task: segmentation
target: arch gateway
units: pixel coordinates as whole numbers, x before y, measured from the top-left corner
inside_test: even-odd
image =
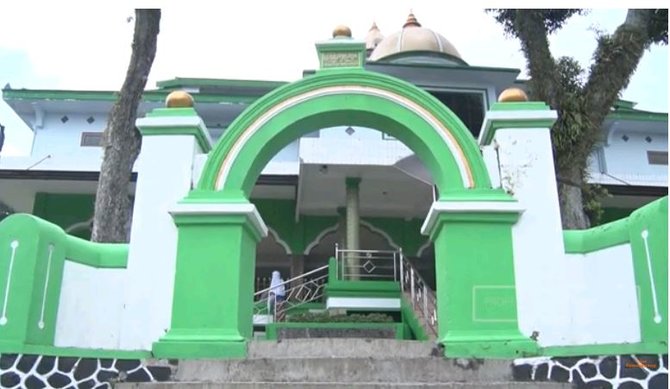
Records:
[[[274,90],[252,104],[232,122],[215,145],[188,95],[175,91],[166,108],[157,108],[136,123],[143,136],[129,245],[95,244],[69,235],[57,226],[30,215],[16,214],[0,222],[0,286],[5,295],[0,318],[0,348],[1,352],[140,358],[244,358],[247,354],[247,343],[254,337],[256,246],[269,232],[290,256],[309,252],[327,233],[338,231],[345,235],[343,257],[330,259],[328,271],[353,263],[346,250],[365,252],[358,241],[360,224],[401,248],[410,257],[434,250],[435,308],[425,316],[436,328],[435,340],[449,357],[503,358],[627,354],[667,354],[667,197],[650,204],[619,221],[584,231],[562,231],[549,132],[557,114],[542,103],[515,100],[495,102],[487,111],[478,140],[455,113],[426,91],[401,79],[364,69],[365,45],[347,38],[339,37],[317,45],[321,67],[314,74]],[[367,183],[353,169],[340,171],[340,183],[347,200],[339,215],[298,221],[296,205],[250,201],[259,175],[274,157],[293,142],[313,132],[338,126],[375,129],[405,144],[426,169],[435,188],[430,208],[421,220],[390,220],[359,215],[359,189]],[[329,272],[325,295],[370,311],[381,307],[412,316],[402,282],[404,276],[379,284],[354,277],[346,281]],[[323,153],[350,153],[346,149],[328,149]],[[86,298],[101,295],[105,306]],[[321,173],[339,168],[324,165]]]

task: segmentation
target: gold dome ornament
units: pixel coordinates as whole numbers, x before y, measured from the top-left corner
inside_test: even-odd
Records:
[[[352,33],[350,28],[344,25],[339,25],[334,29],[332,34],[333,38],[350,38],[352,37]]]
[[[194,103],[193,97],[188,93],[184,91],[172,91],[166,98],[165,104],[167,108],[188,108],[193,107]]]
[[[498,98],[498,102],[524,102],[529,100],[527,95],[522,89],[516,88],[507,88],[500,94]]]

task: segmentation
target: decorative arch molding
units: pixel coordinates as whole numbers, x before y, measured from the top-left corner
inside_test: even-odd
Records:
[[[395,243],[395,242],[388,233],[381,229],[376,227],[371,223],[364,220],[360,220],[360,224],[372,232],[381,236],[387,241],[389,245],[395,249],[400,249],[401,246]],[[339,222],[335,224],[326,228],[319,233],[315,239],[306,246],[304,253],[304,255],[309,255],[312,249],[318,245],[324,237],[325,238],[329,233],[336,232],[339,226]]]
[[[319,244],[323,238],[329,234],[329,233],[336,232],[339,225],[339,223],[335,223],[335,224],[323,230],[318,234],[314,240],[307,245],[304,251],[304,255],[308,255],[312,252],[310,251]]]
[[[292,251],[290,247],[286,241],[280,238],[279,234],[272,228],[269,226],[267,226],[268,230],[268,234],[272,236],[275,242],[281,246],[285,251],[287,255],[292,255]]]
[[[423,245],[418,248],[416,255],[417,257],[421,257],[426,249],[430,248],[431,244],[433,244],[434,243],[429,240],[427,240]]]
[[[258,100],[234,121],[210,154],[197,187],[200,191],[222,191],[226,193],[215,197],[230,199],[248,198],[254,183],[265,164],[285,145],[305,134],[320,128],[338,125],[357,125],[381,130],[398,139],[415,152],[434,177],[441,194],[468,189],[491,187],[489,176],[475,139],[456,115],[431,95],[411,84],[393,77],[358,69],[322,72],[280,88]]]
[[[93,217],[92,217],[87,220],[82,221],[78,222],[72,224],[63,230],[67,233],[70,234],[81,229],[92,229]]]
[[[373,224],[369,222],[364,220],[360,220],[360,224],[364,226],[374,233],[381,235],[387,241],[390,246],[397,250],[401,248],[401,246],[395,243],[391,236],[383,230],[374,226]]]

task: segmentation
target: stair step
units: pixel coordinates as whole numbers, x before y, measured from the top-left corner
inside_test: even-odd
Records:
[[[572,384],[562,383],[536,382],[484,382],[480,383],[460,382],[424,383],[341,383],[337,382],[309,383],[262,382],[218,383],[186,382],[173,382],[169,383],[118,383],[114,385],[114,389],[261,389],[284,388],[306,389],[315,388],[344,389],[349,388],[372,389],[393,388],[406,389],[433,388],[456,389],[474,389],[478,388],[491,389],[529,389],[533,388],[548,389],[567,389],[572,388]]]
[[[445,359],[441,357],[419,357],[413,358],[376,359],[372,358],[266,358],[235,360],[188,360],[180,361],[175,375],[175,381],[186,382],[200,381],[221,383],[234,382],[334,382],[347,383],[368,382],[391,383],[478,382],[498,382],[512,380],[512,360],[482,360],[473,367],[464,367],[455,360]]]
[[[267,358],[271,359],[302,358],[356,358],[391,359],[396,358],[401,359],[422,357],[441,356],[442,354],[435,343],[424,341],[413,341],[390,339],[360,339],[338,338],[314,338],[310,339],[295,339],[279,341],[253,341],[248,344],[248,359]]]

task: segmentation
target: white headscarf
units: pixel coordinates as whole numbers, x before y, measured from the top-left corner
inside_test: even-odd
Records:
[[[271,283],[270,287],[271,287],[270,293],[274,293],[277,296],[282,296],[282,298],[285,294],[285,286],[281,283],[285,282],[281,279],[280,272],[278,271],[273,271],[272,276]]]

